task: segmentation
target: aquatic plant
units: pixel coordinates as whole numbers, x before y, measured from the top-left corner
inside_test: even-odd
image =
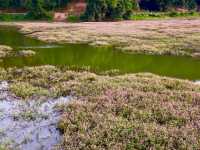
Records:
[[[35,51],[31,50],[22,50],[18,52],[18,54],[19,56],[28,57],[34,56],[36,53]]]
[[[197,20],[175,20],[164,20],[160,21],[156,20],[152,21],[122,22],[114,23],[116,22],[104,23],[97,23],[71,24],[66,24],[63,26],[52,26],[48,23],[42,24],[41,23],[27,24],[26,25],[18,23],[18,25],[23,26],[21,30],[24,33],[33,33],[28,35],[44,41],[51,42],[64,43],[62,42],[71,43],[87,43],[94,46],[111,46],[115,48],[115,50],[119,50],[123,52],[134,53],[141,53],[154,54],[163,55],[161,54],[170,55],[181,55],[194,56],[198,57],[200,54],[199,50],[200,42],[200,35],[199,28],[200,22]],[[72,27],[75,30],[71,30]],[[33,32],[35,31],[41,31],[39,32]]]
[[[0,45],[0,58],[3,58],[12,54],[12,50],[14,50],[10,47],[5,45]]]
[[[32,100],[36,100],[44,96],[57,97],[71,95],[78,100],[71,101],[68,105],[59,106],[59,110],[65,113],[59,123],[59,129],[63,132],[64,136],[63,142],[60,146],[64,149],[86,148],[91,149],[154,149],[158,148],[163,149],[196,149],[200,146],[198,129],[199,125],[198,116],[200,108],[199,104],[200,94],[200,86],[188,81],[156,76],[152,74],[143,74],[145,73],[111,76],[104,76],[82,71],[83,72],[71,71],[64,68],[60,69],[52,66],[43,66],[39,67],[26,67],[21,69],[11,68],[7,70],[1,69],[0,74],[1,80],[8,80],[10,89],[8,91],[23,99]],[[33,114],[29,112],[21,115],[27,118],[33,119]],[[7,76],[4,76],[5,72]]]

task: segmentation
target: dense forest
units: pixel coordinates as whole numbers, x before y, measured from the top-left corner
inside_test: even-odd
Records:
[[[116,19],[129,19],[133,12],[133,10],[138,10],[159,11],[166,11],[175,10],[176,8],[180,8],[190,10],[195,10],[197,9],[199,4],[200,4],[200,0],[86,0],[87,4],[87,6],[85,14],[83,14],[82,18],[88,20],[95,20]],[[23,9],[29,11],[28,16],[36,19],[43,18],[50,18],[51,16],[51,12],[56,9],[60,8],[67,5],[70,1],[74,1],[72,0],[0,0],[0,9]]]

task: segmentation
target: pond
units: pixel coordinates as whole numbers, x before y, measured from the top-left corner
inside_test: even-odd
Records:
[[[99,72],[116,69],[121,73],[129,73],[148,72],[164,76],[166,76],[186,79],[193,80],[200,80],[200,59],[190,57],[182,56],[159,56],[153,55],[131,54],[123,53],[112,48],[93,47],[85,44],[51,44],[47,43],[25,36],[17,31],[17,29],[12,27],[6,27],[0,26],[0,45],[8,45],[17,50],[21,50],[28,49],[36,51],[36,55],[32,57],[13,57],[5,58],[0,64],[0,66],[7,68],[8,67],[13,67],[34,66],[43,65],[70,66],[74,66],[80,68],[87,66],[93,71],[98,73]]]

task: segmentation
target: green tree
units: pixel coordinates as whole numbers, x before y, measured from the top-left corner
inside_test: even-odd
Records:
[[[50,13],[44,8],[45,5],[44,0],[32,0],[31,3],[30,5],[29,3],[30,11],[27,16],[28,17],[34,19],[51,19],[52,17]]]
[[[94,21],[108,20],[123,19],[129,19],[132,13],[133,9],[137,7],[137,3],[135,1],[131,0],[88,0],[87,2],[87,6],[86,11],[83,17],[84,19]]]
[[[177,8],[182,8],[190,10],[195,9],[197,6],[197,1],[199,0],[140,0],[139,4],[141,9],[143,9],[153,11],[164,11]]]

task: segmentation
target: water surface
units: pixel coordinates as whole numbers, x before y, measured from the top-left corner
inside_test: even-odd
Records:
[[[17,29],[9,27],[4,27],[0,26],[0,44],[8,45],[12,47],[16,50],[32,49],[38,53],[35,56],[27,58],[23,57],[12,57],[4,59],[0,64],[1,66],[6,67],[10,67],[17,66],[15,67],[32,66],[45,65],[70,66],[76,66],[77,68],[81,67],[88,66],[94,71],[98,73],[99,72],[115,69],[119,70],[121,74],[122,73],[130,73],[147,72],[154,73],[159,75],[180,78],[188,79],[193,80],[200,80],[200,59],[197,59],[189,57],[165,56],[146,55],[132,54],[128,54],[120,52],[111,48],[97,48],[82,44],[64,44],[62,45],[45,43],[35,39],[25,36],[17,31]]]
[[[62,136],[57,128],[57,124],[61,118],[62,112],[55,108],[60,105],[66,105],[73,97],[62,97],[55,99],[50,99],[45,101],[43,100],[32,100],[24,101],[15,97],[13,97],[9,91],[9,85],[5,80],[0,83],[0,145],[7,145],[8,149],[19,150],[52,150],[52,148],[61,142]]]

